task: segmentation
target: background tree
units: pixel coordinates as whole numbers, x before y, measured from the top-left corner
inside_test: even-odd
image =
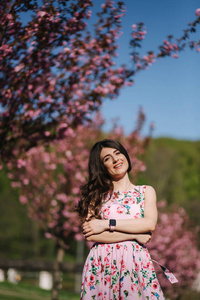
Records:
[[[12,157],[31,148],[42,142],[50,142],[51,140],[64,138],[64,133],[69,127],[73,127],[89,117],[89,113],[98,110],[105,97],[115,98],[123,86],[132,84],[133,79],[137,72],[148,67],[158,58],[169,56],[177,57],[178,53],[188,45],[191,49],[195,48],[199,51],[200,42],[191,40],[190,34],[195,32],[197,26],[200,22],[200,9],[196,10],[196,20],[190,23],[183,36],[176,40],[170,35],[160,46],[157,54],[150,50],[145,56],[140,56],[138,51],[145,36],[145,30],[143,22],[133,26],[130,43],[133,66],[126,66],[116,67],[115,60],[117,53],[117,40],[121,33],[121,19],[126,9],[122,1],[114,2],[107,0],[102,5],[102,10],[97,15],[97,21],[94,27],[94,32],[86,23],[91,14],[90,8],[94,5],[91,0],[71,0],[34,1],[10,0],[8,1],[1,1],[0,6],[1,25],[0,30],[0,86],[1,90],[0,101],[1,114],[0,119],[0,152],[2,160],[7,161]]]

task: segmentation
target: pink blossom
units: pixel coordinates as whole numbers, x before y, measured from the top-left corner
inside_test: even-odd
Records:
[[[38,17],[42,17],[46,15],[47,15],[47,13],[43,11],[40,11],[37,13]]]
[[[26,185],[30,184],[29,183],[29,179],[25,178],[23,180],[23,184]]]
[[[26,160],[22,159],[18,159],[17,162],[17,167],[20,168],[24,166],[26,166],[27,162]]]
[[[57,205],[57,201],[56,200],[52,200],[51,203],[52,206],[56,206]]]
[[[146,60],[148,63],[150,61],[149,57],[145,55],[144,54],[143,59]]]
[[[144,165],[142,165],[140,169],[140,171],[144,172],[145,170],[146,172],[146,166]]]
[[[3,52],[3,56],[5,56],[11,52],[12,52],[12,47],[8,45],[2,45],[0,48],[0,50],[3,50],[4,54]]]
[[[12,14],[7,14],[7,19],[12,20],[13,18]]]
[[[56,169],[56,165],[57,164],[53,163],[49,165],[49,169],[54,170]]]
[[[134,24],[131,26],[133,30],[136,30],[137,29],[137,25],[135,24]]]
[[[48,232],[46,232],[45,235],[46,238],[48,239],[52,238],[52,235]]]
[[[180,56],[177,54],[172,54],[172,57],[177,58]]]
[[[196,9],[195,13],[197,17],[200,16],[200,8]]]
[[[147,33],[144,29],[144,31],[139,31],[138,34],[142,36],[146,34]]]
[[[87,13],[87,18],[90,18],[92,14],[92,11],[90,9]]]
[[[44,132],[45,136],[50,136],[51,133],[48,131],[46,131]]]
[[[28,202],[28,200],[26,196],[21,195],[19,198],[20,203],[23,204],[27,204]]]
[[[164,40],[164,44],[168,46],[170,45],[168,41],[166,40]]]
[[[62,194],[58,194],[57,193],[56,198],[64,203],[68,203],[67,202],[68,199],[66,194],[64,193],[60,193]]]
[[[34,47],[30,47],[28,50],[29,53],[33,51],[34,49]]]
[[[70,52],[70,48],[66,47],[64,48],[64,52]]]
[[[30,91],[33,87],[33,85],[31,84],[30,85],[29,83],[28,88]],[[26,109],[27,106],[28,105],[24,106]]]
[[[131,81],[129,82],[125,82],[125,86],[132,86],[134,84],[133,80],[131,83]]]
[[[22,68],[23,70],[25,66],[22,62],[21,64],[17,66],[16,65],[14,69],[16,73],[17,72],[18,72],[22,70]]]
[[[177,50],[178,52],[178,46],[174,43],[173,42],[173,46],[176,52]]]

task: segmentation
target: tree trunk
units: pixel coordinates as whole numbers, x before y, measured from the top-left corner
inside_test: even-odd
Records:
[[[61,270],[61,266],[63,262],[64,254],[64,250],[59,244],[58,246],[56,260],[54,265],[53,278],[53,283],[52,296],[52,300],[58,300],[58,297],[59,291],[61,288],[61,281],[62,277]]]
[[[76,262],[77,268],[76,266],[75,283],[75,291],[76,293],[80,293],[81,287],[82,270],[84,258],[84,242],[83,240],[81,241],[77,241],[77,245],[76,258]]]
[[[40,240],[39,233],[39,226],[38,221],[37,223],[34,219],[32,222],[32,232],[33,244],[33,248],[34,258],[38,257],[39,255],[39,238]]]

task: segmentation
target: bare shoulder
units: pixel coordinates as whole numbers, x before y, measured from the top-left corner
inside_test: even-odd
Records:
[[[145,191],[145,198],[148,199],[146,198],[151,199],[153,200],[151,201],[156,201],[156,193],[155,189],[151,186],[147,185]]]
[[[155,189],[151,186],[147,185],[146,184],[146,188],[145,193],[156,193]]]

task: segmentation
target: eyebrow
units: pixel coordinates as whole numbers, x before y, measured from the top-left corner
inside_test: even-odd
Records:
[[[103,162],[105,158],[109,156],[110,156],[110,152],[109,154],[105,155],[102,160]],[[120,150],[116,149],[112,152],[115,153]]]

